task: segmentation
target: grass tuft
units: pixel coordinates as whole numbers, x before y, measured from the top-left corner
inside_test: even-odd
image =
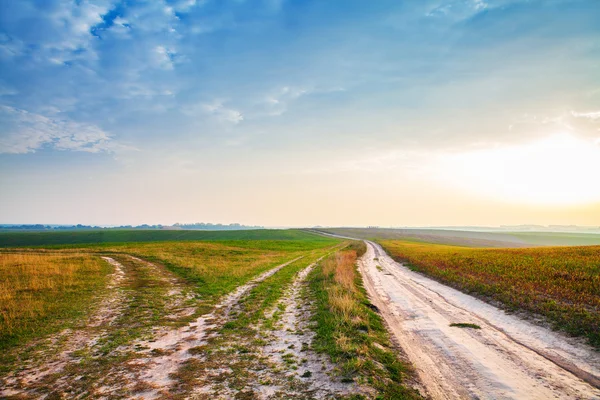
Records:
[[[448,326],[454,327],[467,328],[477,329],[481,329],[481,327],[479,325],[471,323],[452,323]]]

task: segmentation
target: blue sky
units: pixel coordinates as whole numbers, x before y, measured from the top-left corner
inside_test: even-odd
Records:
[[[590,159],[556,179],[547,175],[533,191],[562,200],[559,189],[546,187],[570,183],[573,174],[591,176],[600,133],[600,4],[597,0],[315,1],[266,0],[262,1],[107,1],[1,0],[0,7],[0,221],[7,223],[166,223],[200,221],[284,225],[337,224],[421,225],[527,223],[600,223],[600,195],[580,185],[567,188],[576,194],[564,204],[547,203],[519,187],[505,190],[501,180],[517,182],[519,171],[497,173],[498,165],[482,166],[483,177],[496,177],[495,190],[480,190],[482,177],[459,176],[464,187],[443,176],[453,165],[463,172],[472,153],[532,146],[559,135],[567,135],[573,146],[565,160]],[[496,164],[512,158],[497,155]],[[518,168],[529,169],[526,160]]]

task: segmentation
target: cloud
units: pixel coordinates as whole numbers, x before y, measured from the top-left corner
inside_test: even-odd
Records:
[[[582,112],[577,112],[573,111],[572,110],[571,115],[576,118],[584,118],[589,119],[594,121],[599,120],[600,120],[600,111]]]
[[[517,134],[504,133],[515,115],[560,109],[596,109],[596,103],[581,101],[577,85],[590,89],[586,78],[593,73],[578,67],[598,63],[581,55],[589,38],[598,36],[577,6],[563,19],[562,8],[569,8],[566,1],[553,1],[551,7],[538,2],[515,0],[426,0],[399,5],[357,4],[328,17],[338,5],[308,2],[183,0],[127,1],[113,0],[22,0],[5,4],[0,19],[0,58],[4,64],[0,93],[0,103],[57,121],[68,112],[70,119],[86,126],[98,126],[134,141],[166,143],[174,134],[186,139],[221,135],[227,125],[246,137],[249,146],[268,135],[283,146],[297,139],[310,143],[338,135],[350,143],[362,143],[361,135],[369,134],[374,140],[434,146],[516,137],[535,124],[538,131],[564,129],[560,121],[514,123]],[[539,8],[566,38],[575,38],[580,47],[536,33]],[[594,123],[591,117],[568,115],[564,122],[572,126]],[[502,30],[515,24],[526,33],[507,37]],[[539,40],[524,42],[525,52],[512,44],[530,38]],[[424,16],[437,9],[436,20]],[[387,22],[387,16],[398,18],[396,25]],[[566,22],[583,20],[575,28]],[[9,132],[8,127],[0,125],[1,132]]]
[[[60,2],[52,1],[45,2],[41,5],[32,5],[25,1],[11,5],[10,13],[11,19],[3,26],[6,36],[10,39],[2,41],[11,43],[11,55],[16,56],[30,55],[38,62],[60,64],[80,60],[97,60],[97,55],[93,47],[93,43],[96,38],[91,34],[91,28],[95,25],[102,22],[102,18],[113,6],[112,1],[103,0],[91,2],[85,1],[64,1]],[[34,50],[26,44],[35,44]],[[23,46],[14,46],[19,43],[23,43]]]
[[[93,153],[114,151],[118,146],[109,134],[97,126],[81,123],[67,119],[61,119],[55,116],[50,117],[7,106],[0,106],[0,123],[5,129],[0,139],[0,153],[11,153],[15,154],[30,153],[45,147],[49,147],[58,150],[84,151]]]
[[[18,56],[25,51],[25,43],[22,41],[17,39],[10,36],[5,33],[0,33],[0,58],[5,59],[10,59]]]
[[[480,0],[453,0],[451,1],[434,2],[433,7],[426,11],[425,17],[432,17],[458,19],[459,20],[468,18],[484,10],[489,7],[488,1]]]
[[[173,8],[178,12],[188,12],[193,8],[202,3],[196,0],[180,0],[173,3]]]
[[[231,108],[225,106],[223,100],[216,99],[209,103],[202,103],[195,105],[186,107],[183,111],[186,114],[190,116],[194,116],[201,112],[214,116],[218,121],[230,123],[235,125],[238,124],[244,120],[244,116],[241,111]]]
[[[158,67],[163,69],[170,70],[174,69],[174,58],[177,54],[176,51],[166,48],[165,46],[159,45],[154,48],[155,57],[155,61]]]
[[[476,10],[482,10],[488,7],[488,5],[485,1],[481,0],[473,0],[473,6],[475,9]]]
[[[277,116],[281,115],[287,111],[289,103],[311,92],[310,89],[299,87],[282,86],[267,95],[264,101],[267,110],[267,114],[273,116]]]

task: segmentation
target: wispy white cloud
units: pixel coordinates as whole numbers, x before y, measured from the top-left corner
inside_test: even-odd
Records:
[[[600,120],[600,111],[582,112],[571,111],[571,115],[576,118],[584,118],[589,119],[594,121],[596,120]]]
[[[181,0],[173,3],[173,7],[176,11],[181,12],[187,12],[191,9],[201,4],[201,3],[205,3],[205,1],[191,0]]]
[[[488,7],[488,3],[482,0],[473,0],[473,6],[475,10],[479,11],[484,9]]]
[[[42,45],[47,60],[53,63],[62,63],[84,58],[91,60],[99,58],[92,44],[96,39],[91,32],[92,27],[102,22],[102,16],[108,12],[113,6],[113,1],[100,1],[94,2],[82,1],[80,2],[68,2],[43,15],[51,24],[51,28],[45,34]]]
[[[489,7],[488,1],[483,0],[454,0],[450,1],[437,1],[433,3],[425,13],[425,17],[452,17],[458,19],[464,19],[482,11]]]
[[[219,121],[234,124],[238,124],[244,120],[244,116],[242,112],[233,108],[225,106],[225,100],[216,99],[209,103],[202,103],[187,107],[182,111],[186,114],[191,116],[196,115],[200,112],[214,117]]]
[[[7,96],[14,95],[18,94],[18,91],[11,86],[12,85],[5,84],[2,82],[0,82],[0,96]]]
[[[24,0],[11,4],[11,12],[0,18],[4,34],[0,34],[0,57],[26,53],[24,57],[12,57],[10,93],[16,94],[7,104],[49,117],[50,112],[42,108],[67,97],[76,99],[69,108],[59,104],[52,118],[68,113],[75,120],[107,127],[109,122],[133,140],[161,140],[161,130],[173,124],[182,137],[193,137],[199,120],[223,123],[219,126],[203,126],[202,135],[218,135],[226,125],[243,127],[250,143],[258,134],[282,137],[278,124],[287,123],[286,135],[292,138],[341,134],[354,141],[365,130],[382,140],[413,141],[411,132],[418,132],[420,145],[439,145],[439,135],[461,144],[480,136],[513,138],[538,125],[533,131],[572,129],[584,124],[592,125],[595,118],[568,114],[558,119],[512,121],[508,113],[522,113],[536,87],[534,78],[519,86],[520,76],[532,76],[531,71],[537,66],[512,55],[522,54],[510,47],[510,36],[501,44],[490,29],[518,17],[519,27],[536,26],[523,16],[538,6],[519,0],[428,0],[394,7],[382,14],[380,8],[364,4],[365,18],[355,22],[340,13],[340,18],[321,18],[311,6],[298,6],[307,13],[295,15],[279,0],[216,2],[212,0],[159,0],[147,2],[49,0],[44,4]],[[491,93],[487,102],[501,112],[492,125],[498,130],[487,129],[484,105],[476,115],[460,116],[452,110],[474,110],[481,104],[480,93]],[[476,16],[485,8],[480,17],[491,23],[469,26],[456,22]],[[492,43],[470,54],[473,37]],[[387,14],[400,18],[393,32],[385,21]],[[308,117],[320,120],[310,132],[303,130]],[[423,15],[432,12],[447,16],[434,23]],[[322,95],[340,87],[348,88],[346,94]],[[438,107],[449,115],[433,119]],[[22,28],[29,20],[38,21],[30,30]],[[503,88],[510,92],[510,103],[505,103]],[[506,65],[494,57],[506,53]],[[510,123],[516,134],[504,132]],[[287,24],[288,18],[299,20],[297,24]],[[539,105],[535,107],[548,109],[555,104]],[[559,60],[576,59],[565,54]],[[543,86],[554,80],[543,78]],[[40,60],[54,62],[51,67]],[[557,96],[538,96],[551,100]],[[515,72],[517,65],[527,67]],[[478,29],[483,35],[471,34]]]
[[[25,43],[21,40],[12,37],[4,33],[0,33],[0,58],[7,59],[19,56],[21,54],[25,51]]]
[[[154,48],[154,58],[156,65],[160,68],[168,70],[172,70],[174,67],[174,57],[176,56],[177,52],[164,46],[160,45]]]
[[[266,107],[268,115],[275,116],[281,115],[287,111],[289,103],[311,92],[311,90],[307,88],[286,86],[282,86],[271,92],[264,98],[264,103]]]
[[[339,87],[333,87],[327,88],[321,87],[294,85],[284,85],[268,92],[261,100],[261,102],[265,109],[268,116],[279,116],[287,112],[291,104],[295,101],[303,97],[312,95],[330,93],[344,91],[344,89]]]
[[[0,153],[30,153],[45,147],[50,147],[57,150],[81,151],[94,153],[115,151],[119,146],[109,134],[97,126],[78,122],[55,116],[47,116],[8,106],[0,106],[0,119],[2,126],[6,129],[0,138]]]

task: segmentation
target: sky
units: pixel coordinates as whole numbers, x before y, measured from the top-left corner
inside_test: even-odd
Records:
[[[232,223],[272,226],[414,226],[546,224],[600,225],[600,2],[596,0],[158,0],[150,1],[0,0],[0,223],[99,224],[166,224],[193,222]]]

